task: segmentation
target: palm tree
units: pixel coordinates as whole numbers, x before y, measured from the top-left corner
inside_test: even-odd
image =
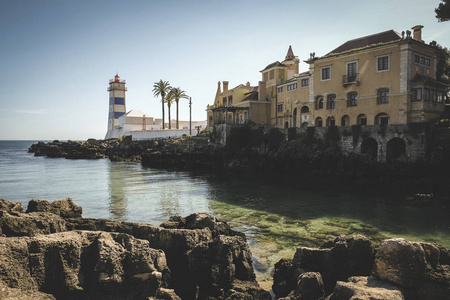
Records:
[[[173,94],[170,92],[172,92],[172,88],[171,88],[166,96],[166,101],[168,108],[168,113],[169,121],[168,119],[169,129],[171,129],[171,106],[174,100]]]
[[[154,83],[153,89],[153,93],[154,97],[158,97],[161,96],[162,100],[162,129],[165,129],[165,119],[164,114],[165,116],[164,108],[165,98],[168,93],[170,90],[170,85],[168,81],[164,81],[160,80],[159,82]],[[169,120],[169,123],[170,125],[170,121]],[[169,118],[170,119],[170,115]]]
[[[189,97],[180,87],[176,88],[174,88],[172,87],[169,93],[171,96],[174,101],[175,99],[176,105],[176,128],[179,129],[179,100],[185,98],[183,99],[188,99]]]

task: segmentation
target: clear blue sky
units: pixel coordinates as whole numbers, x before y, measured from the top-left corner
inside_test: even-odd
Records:
[[[162,79],[182,88],[193,98],[193,120],[206,120],[206,106],[213,103],[218,81],[228,80],[231,88],[247,81],[256,86],[261,77],[259,71],[272,62],[283,59],[290,44],[296,56],[303,62],[314,51],[318,57],[324,55],[347,40],[391,29],[401,32],[419,24],[424,25],[423,38],[427,43],[433,40],[446,47],[450,47],[450,22],[438,23],[434,11],[440,0],[382,0],[374,1],[346,0],[306,1],[302,0],[284,1],[178,1],[24,0],[0,0],[0,139],[74,139],[103,138],[107,128],[108,104],[107,84],[117,72],[127,83],[127,110],[139,109],[156,118],[161,118],[161,103],[152,94],[153,83]],[[180,104],[180,119],[188,120],[190,111],[186,101]],[[301,62],[300,71],[307,71],[307,65]],[[175,119],[175,108],[171,116]]]

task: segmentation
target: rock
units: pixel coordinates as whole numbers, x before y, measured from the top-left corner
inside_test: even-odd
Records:
[[[298,296],[301,300],[319,300],[324,299],[324,286],[322,278],[319,272],[307,272],[300,275],[298,281],[297,288],[294,295]]]
[[[50,203],[46,200],[40,200],[32,199],[28,204],[27,212],[49,212],[60,216],[64,218],[81,218],[82,214],[82,207],[75,205],[71,198],[68,198],[60,200],[56,200]]]
[[[389,239],[382,242],[375,258],[375,273],[377,278],[388,281],[397,285],[407,288],[419,285],[423,280],[426,266],[425,251],[419,243],[411,242],[400,238],[395,239]]]
[[[387,283],[371,277],[350,277],[348,282],[338,281],[332,294],[326,299],[329,300],[377,300],[405,300],[404,296],[399,288]]]
[[[328,295],[333,289],[337,280],[343,281],[352,276],[364,275],[366,276],[370,275],[374,259],[374,250],[370,241],[365,237],[360,235],[356,235],[352,237],[342,236],[337,237],[333,242],[327,242],[320,248],[298,247],[294,256],[293,265],[307,272],[319,272],[323,278],[325,291]]]
[[[280,298],[288,296],[290,292],[295,290],[298,282],[296,277],[294,274],[294,267],[291,260],[287,259],[282,259],[276,263],[274,267],[273,283],[272,290],[277,297]]]
[[[375,264],[373,272],[375,277],[384,280],[402,287],[406,299],[450,299],[450,266],[439,263],[442,261],[440,257],[441,253],[447,253],[439,245],[427,243],[421,243],[408,241],[404,239],[398,238],[383,241],[376,255]]]
[[[0,211],[13,212],[19,212],[17,213],[23,212],[23,207],[22,203],[18,202],[8,201],[0,198]]]
[[[162,251],[150,248],[148,241],[136,239],[126,234],[80,231],[73,231],[32,237],[22,237],[0,238],[0,279],[9,287],[29,291],[39,291],[51,294],[59,299],[107,299],[142,298],[156,295],[157,290],[168,286],[170,273],[166,263],[165,255]]]
[[[7,286],[2,282],[0,280],[0,299],[5,300],[56,300],[54,296],[49,294],[43,293],[38,291],[34,291],[26,290],[15,288],[11,288]]]
[[[54,214],[40,213],[16,213],[12,211],[9,213],[5,211],[0,211],[0,233],[6,236],[34,236],[40,234],[48,234],[66,231],[66,222],[60,217]]]

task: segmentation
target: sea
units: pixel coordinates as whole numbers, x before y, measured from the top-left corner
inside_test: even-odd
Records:
[[[270,287],[274,264],[282,258],[293,258],[297,246],[315,247],[342,234],[349,235],[362,234],[370,238],[376,245],[386,238],[401,237],[414,241],[435,242],[450,250],[450,208],[433,199],[409,197],[397,198],[363,195],[334,193],[327,189],[319,190],[310,190],[258,181],[226,178],[149,168],[133,162],[112,162],[108,159],[93,160],[35,157],[33,153],[28,153],[28,148],[38,141],[0,141],[0,198],[23,203],[25,209],[30,199],[46,199],[50,201],[71,197],[77,205],[83,206],[83,217],[108,219],[116,221],[141,222],[158,225],[175,215],[187,216],[195,212],[206,212],[226,222],[234,229],[245,233],[252,253],[257,278],[263,287]]]

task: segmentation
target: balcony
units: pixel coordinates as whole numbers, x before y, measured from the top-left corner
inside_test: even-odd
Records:
[[[344,75],[342,77],[342,84],[343,86],[347,86],[353,84],[359,85],[360,83],[358,73],[354,74],[356,75],[348,75],[350,74]]]
[[[120,90],[127,91],[127,87],[123,86],[124,87],[118,86],[112,86],[110,85],[107,89],[107,91],[116,90]]]
[[[126,84],[126,81],[124,80],[115,81],[115,79],[111,79],[110,81],[109,79],[109,83],[115,83],[113,82],[120,83]]]

